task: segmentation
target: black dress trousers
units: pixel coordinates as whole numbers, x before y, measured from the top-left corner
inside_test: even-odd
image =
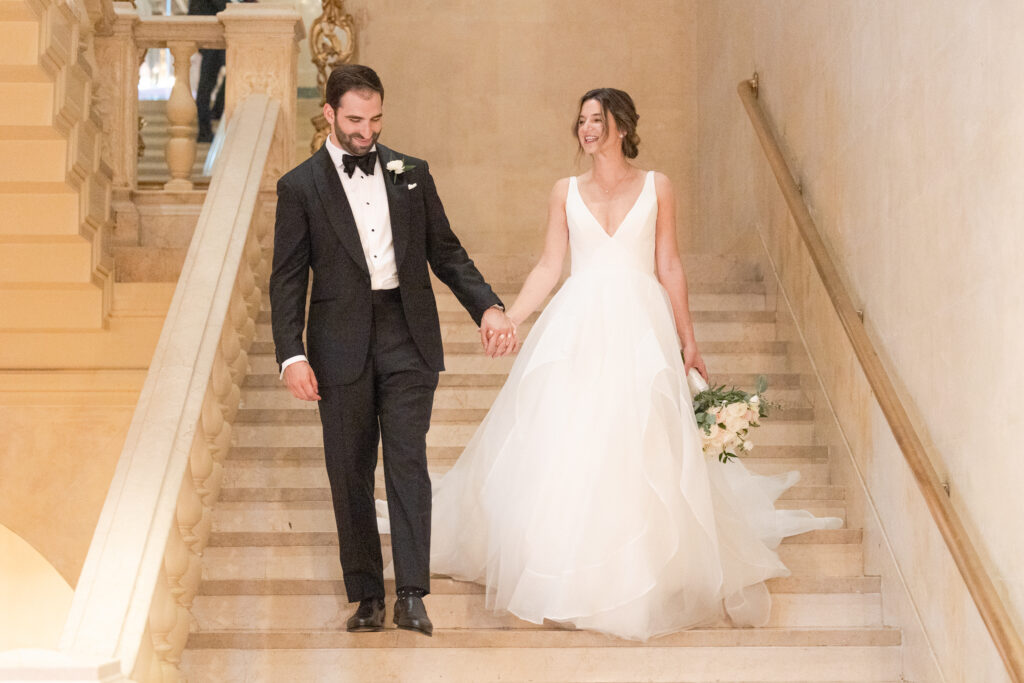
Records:
[[[434,395],[439,375],[423,359],[410,333],[401,305],[399,289],[373,291],[372,329],[369,352],[362,374],[350,384],[319,387],[326,465],[331,487],[346,591],[350,602],[384,595],[382,556],[375,512],[374,494],[378,444],[382,438],[384,470],[397,587],[417,588],[429,593],[429,578],[431,486],[427,467],[426,444]]]

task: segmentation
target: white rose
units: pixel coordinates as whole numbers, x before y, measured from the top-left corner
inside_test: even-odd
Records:
[[[749,428],[749,423],[742,415],[737,417],[731,417],[727,419],[725,423],[726,427],[726,430],[734,434],[737,434]]]
[[[404,172],[404,161],[396,159],[388,162],[386,166],[386,170],[393,172],[397,174]]]
[[[749,399],[749,403],[753,404],[755,406],[759,403],[759,399],[758,395],[754,395]]]
[[[724,409],[723,413],[726,418],[739,417],[747,413],[748,407],[745,403],[737,402],[729,405]]]
[[[754,445],[752,441],[744,441],[743,444],[743,449],[748,452],[754,449]]]

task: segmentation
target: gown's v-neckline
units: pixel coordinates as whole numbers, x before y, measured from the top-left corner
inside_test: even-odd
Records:
[[[574,177],[575,183],[575,190],[580,201],[590,218],[605,235],[605,236],[612,240],[619,232],[625,222],[633,212],[637,206],[647,187],[648,180],[651,172],[649,170],[645,175],[644,181],[640,191],[630,208],[620,221],[614,232],[609,233],[602,223],[596,217],[585,201],[579,189],[579,177]]]

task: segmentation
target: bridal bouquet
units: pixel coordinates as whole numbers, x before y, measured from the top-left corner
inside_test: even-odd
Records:
[[[758,377],[756,393],[751,394],[734,387],[726,389],[725,385],[710,387],[695,369],[691,369],[688,378],[693,393],[693,405],[697,424],[701,431],[704,454],[714,456],[724,463],[742,453],[750,452],[754,446],[748,437],[749,429],[759,426],[759,419],[767,416],[767,410],[772,404],[760,398],[768,384],[763,376]]]

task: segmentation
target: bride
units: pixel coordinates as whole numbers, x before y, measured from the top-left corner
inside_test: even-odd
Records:
[[[546,620],[639,640],[697,625],[715,623],[727,614],[735,625],[764,625],[769,617],[770,598],[763,581],[789,573],[774,550],[783,536],[840,525],[838,518],[819,519],[804,511],[775,511],[773,501],[799,478],[797,472],[773,478],[751,474],[740,462],[723,463],[703,455],[685,375],[691,367],[708,376],[695,339],[688,306],[686,279],[676,245],[674,194],[664,174],[640,170],[629,162],[638,153],[637,116],[632,99],[623,91],[603,87],[583,95],[574,129],[581,149],[593,160],[590,172],[558,181],[551,194],[544,252],[507,314],[519,325],[542,303],[559,280],[567,248],[571,253],[572,273],[535,323],[496,401],[457,463],[434,488],[431,571],[486,585],[487,606],[538,624]],[[515,339],[489,340],[492,354],[506,352]]]

